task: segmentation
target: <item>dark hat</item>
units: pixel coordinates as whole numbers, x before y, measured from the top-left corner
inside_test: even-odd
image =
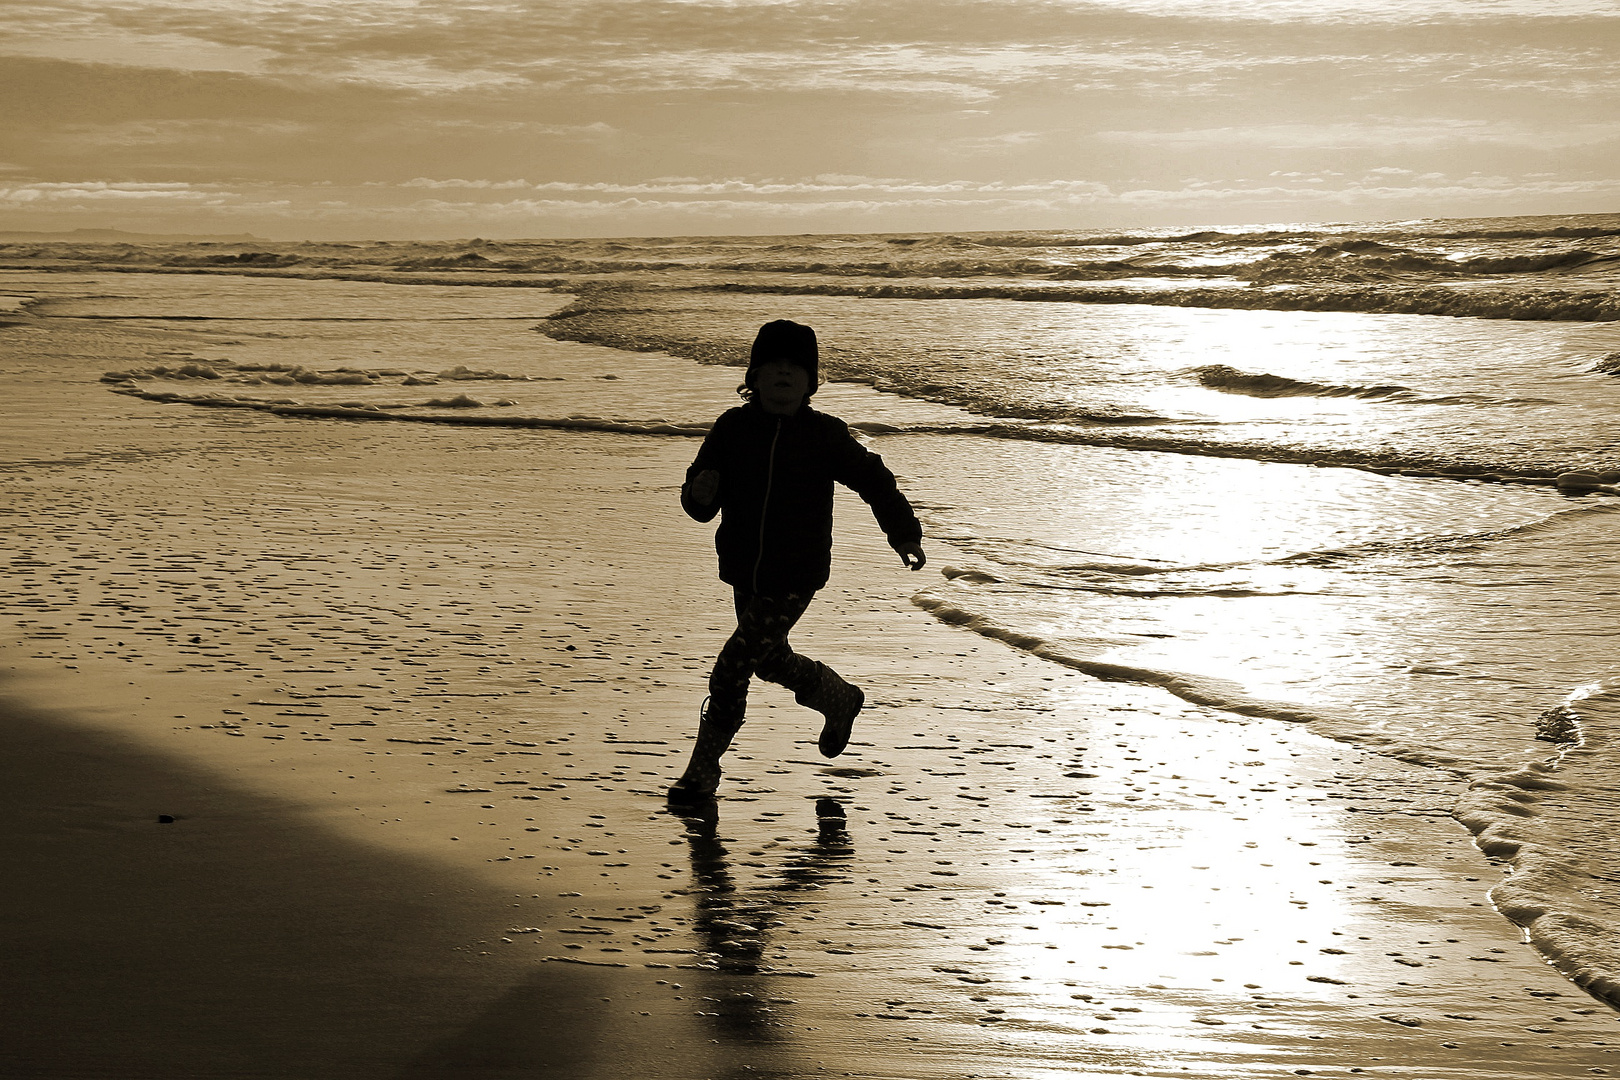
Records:
[[[751,388],[759,366],[773,360],[784,360],[802,367],[810,378],[807,397],[814,394],[818,384],[819,354],[815,332],[811,327],[786,320],[775,320],[761,327],[752,346],[745,385]]]

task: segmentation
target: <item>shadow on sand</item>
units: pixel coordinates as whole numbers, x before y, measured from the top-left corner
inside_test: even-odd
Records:
[[[518,979],[540,1007],[531,1022],[554,1034],[548,1051],[559,1070],[578,1076],[599,1075],[598,1049],[609,1042],[597,971],[553,964],[539,971],[502,956],[477,956],[476,943],[499,934],[511,918],[511,896],[448,866],[367,847],[327,830],[309,810],[251,791],[196,765],[26,703],[0,699],[4,752],[0,757],[0,956],[0,1075],[35,1080],[228,1080],[235,1077],[364,1080],[394,1076],[428,1047],[449,1045]],[[478,1076],[477,1068],[451,1070],[441,1075]]]

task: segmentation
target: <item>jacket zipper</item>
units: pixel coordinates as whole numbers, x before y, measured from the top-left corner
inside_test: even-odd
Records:
[[[769,452],[767,466],[767,479],[761,509],[758,539],[758,549],[751,579],[754,594],[759,594],[759,576],[765,548],[766,523],[770,498],[774,480],[774,463],[776,450],[782,427],[782,420],[778,417]]]

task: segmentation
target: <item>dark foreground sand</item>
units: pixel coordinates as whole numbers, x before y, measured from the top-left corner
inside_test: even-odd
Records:
[[[849,754],[829,764],[815,755],[813,719],[775,691],[759,693],[713,817],[672,816],[660,794],[682,765],[709,658],[727,630],[706,531],[681,517],[672,493],[692,443],[589,433],[449,430],[249,417],[113,397],[94,378],[143,343],[138,334],[60,327],[3,330],[5,426],[6,487],[4,709],[0,1076],[39,1078],[952,1077],[1211,1076],[1573,1077],[1619,1068],[1616,1017],[1547,967],[1485,899],[1500,874],[1447,815],[1458,789],[1452,778],[1360,754],[1280,724],[1228,719],[1149,690],[1098,683],[938,623],[907,602],[925,575],[907,576],[855,505],[844,508],[835,578],[795,641],[867,685],[870,704]]]

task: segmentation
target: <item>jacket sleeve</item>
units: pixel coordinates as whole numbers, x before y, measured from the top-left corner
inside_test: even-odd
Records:
[[[725,491],[725,478],[723,445],[725,440],[725,417],[721,416],[714,424],[705,438],[694,461],[687,469],[685,479],[680,488],[680,499],[683,510],[691,517],[700,522],[709,522],[718,514],[724,501]],[[691,494],[692,482],[700,472],[709,469],[715,470],[721,474],[720,488],[712,502],[706,505],[697,501]]]
[[[870,507],[879,526],[885,534],[891,547],[918,542],[922,539],[922,528],[908,500],[898,489],[896,478],[883,462],[880,456],[864,447],[850,432],[846,424],[837,420],[829,434],[833,442],[834,479],[855,491]]]

